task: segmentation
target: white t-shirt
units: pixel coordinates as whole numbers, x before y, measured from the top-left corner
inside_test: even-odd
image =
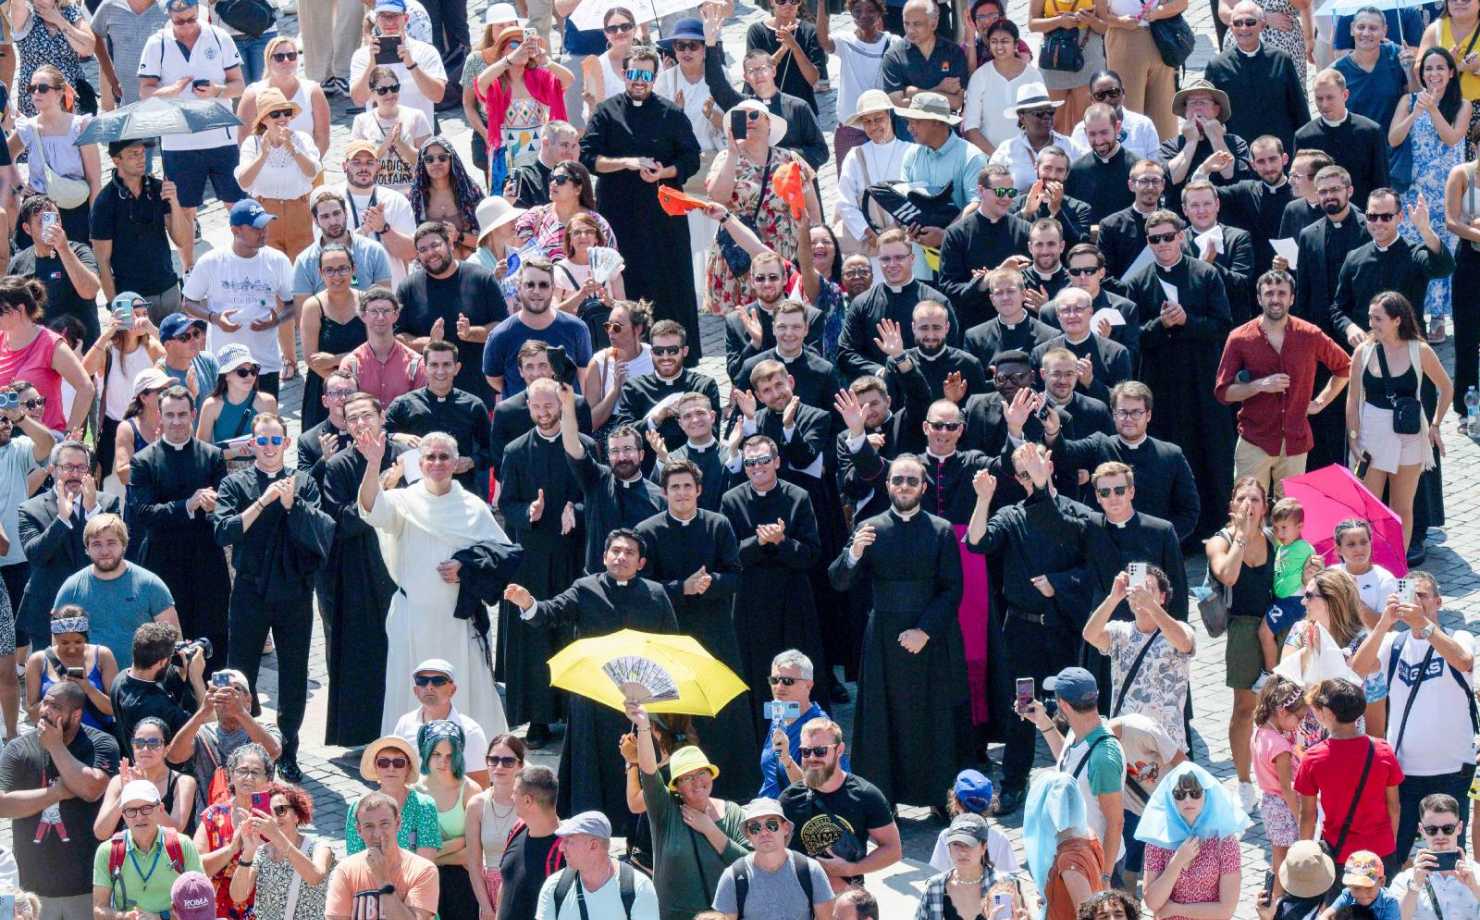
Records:
[[[840,81],[836,112],[839,124],[856,114],[858,97],[865,91],[871,89],[882,89],[882,58],[889,48],[891,36],[884,32],[872,43],[862,41],[853,35],[833,35],[835,48],[840,62]]]
[[[231,321],[242,326],[237,332],[227,333],[212,324],[208,331],[208,349],[218,355],[224,345],[235,342],[246,346],[264,374],[282,371],[282,359],[275,327],[256,332],[249,327],[253,321],[264,319],[280,305],[277,301],[292,302],[292,263],[278,250],[264,246],[253,258],[245,259],[237,255],[229,248],[212,250],[201,257],[187,278],[182,293],[185,298],[204,302],[213,315],[229,310],[236,311]]]
[[[653,92],[670,101],[677,102],[677,94],[681,90],[683,94],[683,109],[691,124],[702,151],[716,151],[724,148],[726,144],[724,137],[704,114],[705,104],[713,97],[702,74],[698,80],[691,83],[684,77],[680,68],[675,66],[661,71],[657,76],[653,85]]]
[[[399,62],[387,66],[394,72],[401,87],[400,105],[422,111],[430,125],[435,123],[434,101],[427,98],[415,81],[406,66]],[[434,46],[407,36],[405,40],[416,67],[435,79],[446,80],[446,74],[441,57]],[[372,66],[370,47],[360,47],[352,56],[349,80],[351,84],[356,83],[362,74]]]
[[[963,111],[962,132],[978,129],[994,147],[1001,145],[1018,133],[1016,117],[1004,114],[1006,107],[1014,103],[1017,88],[1031,82],[1043,83],[1043,76],[1036,67],[1029,65],[1015,78],[1009,80],[1004,78],[992,63],[987,62],[978,67],[968,82]]]
[[[1361,602],[1379,615],[1384,608],[1388,597],[1397,591],[1397,579],[1392,573],[1380,565],[1374,563],[1367,572],[1359,576],[1352,576],[1357,585]],[[1351,574],[1346,566],[1342,564],[1338,568]]]
[[[416,223],[413,210],[407,197],[402,193],[377,185],[371,194],[361,195],[354,193],[345,183],[331,187],[333,191],[345,197],[348,206],[348,228],[380,243],[380,234],[360,231],[363,214],[372,202],[380,207],[390,229],[409,238],[414,234]],[[406,262],[398,258],[387,249],[391,270],[391,287],[395,288],[406,277],[408,269]]]
[[[562,869],[547,877],[541,887],[535,916],[536,920],[581,920],[583,914],[577,902],[577,887],[582,885],[578,876],[570,886],[563,903],[555,905],[555,890],[564,872]],[[595,892],[582,891],[586,908],[585,915],[595,920],[610,918],[614,920],[625,917],[620,896],[618,863],[612,860],[613,876]],[[633,871],[635,896],[630,920],[658,920],[659,914],[656,892],[652,882],[644,873]]]
[[[156,78],[161,86],[172,84],[187,76],[194,80],[208,80],[217,85],[225,83],[227,70],[241,67],[240,54],[231,36],[218,27],[204,23],[188,58],[168,26],[155,33],[147,40],[140,58],[138,76]],[[237,144],[233,129],[224,127],[185,135],[164,135],[161,139],[162,149],[172,151],[204,150]],[[229,109],[228,101],[217,98],[215,103]],[[194,98],[188,87],[179,98]]]
[[[454,721],[462,728],[464,735],[464,749],[469,752],[486,751],[488,746],[485,732],[475,720],[460,712],[453,706],[449,712],[448,721]],[[397,722],[392,733],[407,741],[415,749],[418,745],[417,737],[421,726],[425,723],[421,715],[421,706],[403,715]]]
[[[250,185],[243,185],[243,189],[253,198],[291,200],[306,196],[312,190],[314,177],[304,174],[292,152],[285,148],[274,148],[269,150],[264,164]],[[242,143],[240,160],[234,174],[240,182],[243,175],[260,156],[263,135],[253,133]],[[292,131],[290,135],[293,148],[299,154],[317,162],[320,156],[312,136],[301,131]]]
[[[998,876],[1016,874],[1020,869],[1016,853],[1009,838],[998,829],[989,825],[987,849],[993,872]],[[946,841],[948,829],[940,830],[929,862],[932,868],[942,872],[949,870],[953,866]]]
[[[1393,746],[1405,776],[1432,776],[1452,773],[1475,761],[1474,735],[1467,694],[1449,672],[1449,666],[1436,651],[1418,688],[1418,693],[1400,747],[1397,742],[1403,712],[1413,689],[1419,667],[1432,644],[1407,632],[1390,633],[1383,638],[1378,655],[1378,668],[1386,675],[1394,642],[1401,636],[1403,640],[1399,661],[1389,688],[1390,717],[1387,726],[1386,739]],[[1473,652],[1473,635],[1462,629],[1447,634],[1467,652]],[[1474,671],[1462,674],[1470,694],[1474,692]]]
[[[10,552],[0,556],[0,565],[10,565],[26,561],[18,526],[18,508],[28,497],[26,485],[27,476],[41,465],[34,460],[35,445],[27,435],[15,434],[4,446],[0,446],[0,520],[10,538]],[[20,598],[11,598],[13,610],[19,608]]]

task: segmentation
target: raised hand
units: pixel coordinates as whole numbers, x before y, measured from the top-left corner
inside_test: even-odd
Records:
[[[856,530],[849,547],[849,553],[855,561],[860,560],[867,548],[875,542],[877,534],[874,527],[869,524],[864,524]]]
[[[946,399],[959,405],[967,396],[968,386],[960,371],[950,371],[943,383],[943,394]]]
[[[898,323],[887,318],[882,320],[877,324],[876,329],[878,336],[874,338],[874,345],[887,357],[896,357],[904,352],[903,337]]]
[[[782,422],[783,428],[788,429],[794,427],[801,402],[799,397],[794,395],[788,403],[782,414]]]
[[[743,327],[754,348],[761,349],[764,338],[763,328],[758,313],[758,309],[753,306],[742,306],[738,314]]]
[[[834,407],[839,414],[852,437],[862,436],[865,431],[864,410],[856,394],[852,390],[844,388],[838,391],[834,399]]]

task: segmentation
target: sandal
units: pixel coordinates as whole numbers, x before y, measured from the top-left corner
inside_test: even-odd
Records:
[[[1444,318],[1435,316],[1431,318],[1428,325],[1427,338],[1428,343],[1433,344],[1441,344],[1446,340],[1445,325]]]

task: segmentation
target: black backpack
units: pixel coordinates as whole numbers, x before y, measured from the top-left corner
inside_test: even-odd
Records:
[[[635,888],[635,870],[628,862],[618,861],[619,893],[625,917],[631,920],[632,910],[636,895]],[[578,873],[569,867],[562,869],[554,891],[554,898],[557,914],[565,898],[578,878]],[[587,911],[582,893],[578,892],[578,904],[582,920],[587,920]]]
[[[733,865],[734,873],[736,913],[739,920],[744,920],[745,908],[750,880],[749,873],[749,859],[742,858]],[[813,882],[807,857],[800,852],[790,851],[790,860],[798,882],[802,889],[809,907],[813,904]]]
[[[214,8],[215,17],[232,28],[252,38],[258,38],[275,25],[275,11],[269,0],[218,0]]]

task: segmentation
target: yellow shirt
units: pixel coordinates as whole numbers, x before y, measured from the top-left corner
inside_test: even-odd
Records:
[[[1451,52],[1457,61],[1464,57],[1464,49],[1452,33],[1450,16],[1440,17],[1439,23],[1440,27],[1439,44]],[[1462,96],[1466,99],[1474,101],[1480,98],[1480,75],[1461,71],[1460,82]],[[1463,46],[1469,46],[1471,37],[1468,33],[1464,38]],[[1473,50],[1480,51],[1480,41],[1476,41]]]

